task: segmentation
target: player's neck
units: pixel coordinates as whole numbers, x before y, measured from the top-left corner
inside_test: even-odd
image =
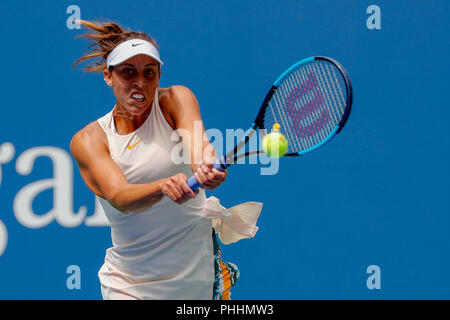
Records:
[[[125,110],[121,108],[116,105],[113,111],[114,124],[118,134],[123,135],[131,133],[138,129],[147,119],[151,111],[152,105],[150,105],[144,113],[140,115],[136,116],[129,113]]]

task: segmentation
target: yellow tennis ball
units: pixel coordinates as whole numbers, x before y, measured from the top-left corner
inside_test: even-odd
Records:
[[[286,154],[288,150],[288,142],[284,135],[282,134],[278,131],[273,131],[263,137],[262,144],[263,151],[269,156],[273,158],[277,158],[282,156]]]

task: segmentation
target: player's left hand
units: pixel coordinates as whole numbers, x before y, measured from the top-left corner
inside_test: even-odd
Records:
[[[201,162],[196,171],[194,175],[199,183],[201,184],[204,189],[212,190],[216,188],[225,181],[227,175],[227,171],[222,172],[218,170],[213,168],[213,164],[214,160],[206,160]]]

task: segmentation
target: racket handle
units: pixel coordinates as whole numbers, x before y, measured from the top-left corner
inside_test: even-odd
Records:
[[[220,158],[213,162],[213,168],[219,171],[225,171],[225,170],[228,166],[225,162],[225,158],[223,157]],[[197,180],[194,175],[189,178],[186,181],[191,190],[196,191],[201,185]]]

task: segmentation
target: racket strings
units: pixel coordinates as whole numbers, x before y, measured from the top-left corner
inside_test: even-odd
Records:
[[[342,87],[346,87],[345,86],[344,80],[340,77],[339,76],[339,81],[336,74],[336,70],[334,68],[330,70],[328,67],[329,66],[326,66],[329,73],[331,73],[333,76],[334,81],[331,82],[333,86],[333,88],[335,92],[339,92],[339,96],[341,99],[339,105],[341,113],[342,115],[345,111],[346,103],[346,99],[344,98],[344,94],[342,88]],[[334,85],[339,82],[339,86]]]
[[[346,102],[343,96],[342,87],[346,85],[342,79],[342,83],[340,83],[336,75],[336,69],[334,68],[331,69],[328,65],[320,64],[313,66],[317,69],[317,73],[319,73],[323,76],[318,79],[321,81],[321,88],[322,92],[327,92],[324,96],[328,98],[328,105],[327,110],[331,110],[335,120],[334,124],[338,124],[345,110],[345,106]]]
[[[296,136],[292,130],[292,124],[289,120],[289,117],[285,114],[285,109],[281,107],[282,103],[277,95],[275,99],[270,102],[268,107],[270,111],[268,115],[265,120],[265,125],[267,129],[271,129],[275,123],[281,124],[281,128],[284,128],[283,132],[287,138],[290,145],[291,150],[300,150],[301,146],[301,142]]]
[[[327,61],[320,60],[315,61],[301,65],[290,72],[280,81],[277,89],[267,107],[264,120],[264,127],[270,130],[275,123],[280,124],[282,132],[288,140],[290,152],[301,152],[313,148],[327,140],[338,126],[346,110],[347,89],[343,77],[337,67]]]
[[[327,127],[325,131],[328,135],[339,122],[340,116],[335,112],[335,108],[331,107],[334,105],[331,101],[330,94],[328,94],[330,91],[327,92],[324,88],[326,88],[325,83],[327,80],[327,75],[320,73],[317,63],[316,65],[310,65],[306,66],[307,70],[315,74],[319,74],[322,76],[318,77],[317,76],[319,90],[323,93],[322,95],[323,99],[323,103],[327,104],[325,107],[325,109],[330,111],[332,120],[327,122]],[[325,140],[326,136],[323,135],[323,131],[320,138]]]
[[[300,111],[296,125],[301,128],[302,124],[301,125],[302,119],[308,129],[301,135],[306,136],[304,147],[307,148],[311,148],[316,142],[314,139],[314,133],[318,132],[320,140],[325,138],[317,127],[321,122],[317,121],[321,115],[319,106],[322,102],[322,96],[320,95],[316,96],[313,92],[313,87],[316,86],[316,82],[312,83],[310,75],[303,72],[303,70],[296,70],[295,76],[287,80],[290,85],[289,90],[297,90],[298,94],[295,98],[300,99],[300,104],[307,107],[299,109]],[[300,91],[294,88],[301,88],[301,84],[302,82],[308,85]],[[307,113],[312,108],[312,115],[310,118]]]
[[[279,115],[274,117],[273,121],[277,123],[280,118],[282,123],[280,123],[287,138],[294,152],[310,148],[316,143],[312,134],[307,134],[308,129],[316,130],[314,120],[319,118],[317,105],[310,92],[310,87],[308,84],[306,90],[301,90],[300,83],[307,83],[307,79],[305,75],[293,74],[279,86],[280,94],[276,95],[274,103],[270,105],[270,108],[274,109],[271,113]],[[300,108],[298,114],[292,110],[294,99],[299,101],[302,106],[312,102],[313,104],[313,112],[312,117],[307,117],[305,110]],[[307,128],[303,134],[299,132],[299,128],[303,128]],[[283,108],[282,105],[288,105],[288,108]],[[325,137],[321,136],[322,140]]]

